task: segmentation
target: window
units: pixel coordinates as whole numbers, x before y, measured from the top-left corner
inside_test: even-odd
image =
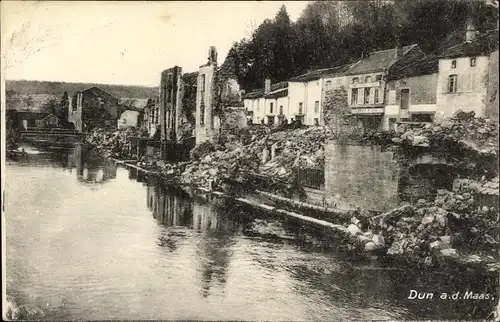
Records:
[[[282,115],[283,115],[283,108],[282,104],[279,108],[279,114]]]
[[[319,126],[319,119],[318,118],[314,118],[314,124],[315,126]]]
[[[270,106],[270,112],[272,115],[273,111],[273,104],[271,101]]]
[[[258,113],[260,111],[260,107],[259,100],[257,100],[257,108],[256,109]]]
[[[315,104],[314,111],[316,114],[319,113],[319,101],[315,101]]]
[[[204,126],[205,111],[205,107],[203,101],[200,106],[200,126]]]
[[[354,77],[353,79],[352,77],[352,84],[354,84],[358,83],[358,77]]]
[[[403,109],[408,109],[409,107],[409,89],[401,89],[400,96],[400,108]]]
[[[327,87],[331,86],[331,80],[327,80],[329,81],[326,81],[326,85]]]
[[[201,92],[205,92],[205,76],[203,73],[201,76],[200,82],[200,86]]]
[[[369,104],[370,92],[370,88],[365,88],[364,91],[364,104]]]
[[[382,79],[382,75],[376,75],[376,81],[381,81]]]
[[[451,68],[454,69],[455,69],[457,64],[456,60],[452,60],[451,63]]]
[[[167,103],[170,103],[172,100],[172,89],[170,86],[167,90]]]
[[[375,88],[374,93],[374,103],[376,103],[376,104],[380,102],[379,93],[379,89],[377,88]]]
[[[371,76],[366,76],[365,79],[365,83],[371,83]]]
[[[470,65],[471,67],[475,67],[476,65],[476,58],[474,57],[472,58],[470,58]]]
[[[168,77],[168,80],[172,80],[172,76],[173,78],[172,73],[169,73],[167,77]]]
[[[451,93],[456,93],[457,91],[457,75],[450,75],[448,78],[448,92]]]
[[[299,114],[303,114],[303,104],[301,101],[299,104]]]
[[[127,121],[125,117],[123,120],[123,124],[127,124]]]
[[[351,105],[353,105],[357,104],[358,96],[358,89],[352,89],[351,98]]]

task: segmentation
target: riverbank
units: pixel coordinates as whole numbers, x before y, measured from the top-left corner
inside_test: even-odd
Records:
[[[453,234],[453,240],[449,235],[437,236],[441,230],[438,226],[429,221],[429,217],[422,218],[424,228],[426,232],[436,231],[434,235],[420,235],[420,243],[424,245],[430,240],[429,252],[415,244],[415,235],[405,236],[388,234],[395,228],[387,228],[388,222],[400,228],[409,221],[409,215],[417,215],[412,220],[416,222],[418,218],[417,212],[423,212],[410,205],[404,205],[390,212],[369,219],[367,225],[365,220],[359,220],[349,211],[338,211],[338,224],[331,223],[331,215],[329,221],[316,218],[327,215],[324,210],[317,210],[315,216],[299,214],[301,208],[307,212],[308,208],[316,209],[315,205],[305,204],[298,206],[299,212],[291,211],[285,204],[296,205],[296,201],[276,195],[264,192],[243,196],[238,196],[202,187],[190,186],[176,187],[188,192],[190,195],[200,197],[210,201],[214,198],[224,199],[256,210],[288,220],[292,220],[318,228],[348,249],[365,258],[376,258],[380,265],[386,267],[397,267],[419,269],[430,269],[466,271],[472,269],[476,271],[499,271],[498,258],[485,252],[475,252],[464,248],[459,252],[451,247],[463,242],[460,234]],[[148,175],[156,176],[161,179],[162,175],[156,171],[145,169],[131,163],[113,158],[116,163]],[[258,197],[263,194],[268,198],[274,198],[281,201],[280,206],[267,202],[266,198]],[[436,222],[442,222],[443,218],[436,216]],[[491,241],[490,235],[484,236]],[[407,225],[407,229],[412,228]]]
[[[379,255],[388,263],[427,268],[443,266],[468,267],[483,269],[498,269],[498,206],[495,202],[498,198],[498,177],[484,176],[478,177],[484,170],[482,160],[496,156],[498,148],[493,142],[498,135],[498,125],[483,119],[470,119],[470,115],[462,115],[441,125],[427,125],[419,129],[406,129],[404,133],[372,134],[364,139],[388,145],[388,141],[407,150],[422,148],[437,148],[450,147],[450,151],[460,154],[465,160],[459,160],[455,166],[465,175],[470,174],[468,180],[463,180],[451,190],[439,189],[436,196],[405,203],[390,211],[383,213],[369,212],[363,209],[340,210],[333,207],[323,207],[296,200],[290,196],[297,193],[294,168],[310,166],[324,166],[324,155],[322,145],[330,135],[327,128],[321,127],[274,132],[259,128],[239,136],[230,136],[214,144],[204,143],[193,150],[191,160],[174,164],[165,163],[155,155],[144,156],[128,165],[146,173],[157,175],[167,184],[181,187],[199,194],[207,194],[217,198],[226,198],[266,212],[319,226],[338,236],[342,241],[361,254],[368,256]],[[89,141],[94,149],[105,156],[133,158],[133,151],[127,149],[127,137],[131,135],[130,131],[103,134],[93,133]],[[277,147],[281,150],[278,155],[265,157],[266,147],[272,153]]]

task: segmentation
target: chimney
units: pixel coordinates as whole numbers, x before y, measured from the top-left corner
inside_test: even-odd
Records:
[[[399,39],[397,39],[396,43],[396,47],[394,49],[394,58],[395,60],[400,58],[402,57],[403,49],[400,43]]]
[[[474,41],[475,38],[477,33],[475,29],[475,27],[471,19],[469,18],[466,23],[465,42],[469,43],[473,41]]]
[[[264,88],[264,93],[269,93],[271,90],[271,80],[268,78],[265,79]]]
[[[210,46],[209,51],[208,63],[211,64],[217,64],[217,50],[215,46]]]

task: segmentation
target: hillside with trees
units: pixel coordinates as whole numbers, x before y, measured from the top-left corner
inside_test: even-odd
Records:
[[[6,80],[6,92],[16,93],[23,96],[28,95],[45,94],[60,97],[62,96],[64,92],[72,93],[96,86],[119,98],[123,97],[132,98],[155,98],[158,92],[158,87],[152,87],[137,86],[121,85],[98,84],[90,83],[80,83],[58,82],[41,81],[19,80]]]
[[[365,0],[363,1],[316,1],[308,4],[299,17],[296,22],[292,22],[284,5],[279,10],[274,19],[268,19],[258,26],[249,39],[242,39],[234,43],[228,55],[236,61],[236,73],[241,86],[247,91],[263,87],[263,81],[267,76],[275,83],[306,72],[313,69],[325,68],[354,62],[373,51],[393,48],[398,44],[402,46],[416,44],[426,53],[436,53],[442,49],[464,41],[465,24],[467,17],[471,18],[478,31],[495,29],[499,11],[482,0],[419,0],[407,1]]]

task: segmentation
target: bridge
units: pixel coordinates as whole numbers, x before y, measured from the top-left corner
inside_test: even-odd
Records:
[[[73,129],[49,128],[32,128],[28,127],[28,128],[20,132],[21,142],[27,142],[39,145],[64,146],[72,146],[82,141],[85,135],[86,134]]]

